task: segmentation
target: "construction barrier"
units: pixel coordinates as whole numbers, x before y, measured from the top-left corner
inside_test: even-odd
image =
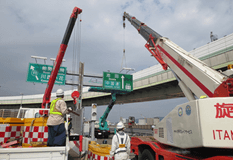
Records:
[[[46,146],[48,137],[48,128],[46,124],[47,124],[47,117],[41,117],[39,118],[29,118],[25,119],[21,118],[0,118],[0,143],[5,143],[10,140],[16,140],[20,138],[21,136],[22,140],[22,146],[26,147],[33,146]]]
[[[22,118],[23,119],[19,118],[0,118],[0,124],[9,124],[9,126],[24,126],[24,119]]]
[[[24,124],[24,119],[16,118],[0,118],[0,142],[5,143],[9,140],[19,139],[20,137],[21,135],[22,137]]]
[[[6,143],[8,140],[13,139],[19,139],[22,134],[23,126],[11,126],[8,124],[0,124],[0,142]]]
[[[105,144],[97,144],[96,142],[92,141],[91,141],[88,147],[89,148],[88,152],[88,156],[87,159],[90,160],[109,160],[110,158],[110,157],[114,159],[115,158],[110,156],[111,145]]]
[[[17,144],[23,145],[21,146],[24,147],[47,147],[48,133],[47,121],[48,117],[42,117],[38,118],[24,118],[26,119],[20,118],[0,118],[0,146],[2,145],[6,145],[10,142],[16,140]],[[76,143],[78,142],[74,141],[72,142]],[[77,147],[76,144],[75,147]]]
[[[29,146],[26,144],[32,144],[36,145],[37,144],[39,145],[47,143],[48,135],[48,128],[46,124],[47,124],[47,117],[42,117],[38,118],[29,118],[25,119],[24,124],[23,142],[23,146]],[[35,142],[41,142],[39,143],[33,143]]]
[[[98,154],[94,154],[90,151],[88,151],[88,156],[87,160],[110,160],[110,155],[109,157],[97,155]],[[111,159],[114,160],[114,157]]]

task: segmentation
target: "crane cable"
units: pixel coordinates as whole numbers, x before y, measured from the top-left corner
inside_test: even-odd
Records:
[[[123,54],[121,66],[121,71],[123,68],[123,64],[125,61],[125,67],[127,67],[126,61],[125,50],[125,19],[123,15],[123,31],[124,29],[123,34]]]
[[[75,69],[76,63],[75,65],[76,60],[75,62],[76,56],[76,50],[75,46],[76,42],[76,28],[74,28],[74,32],[73,47],[73,51],[72,66],[72,73],[76,72],[75,71]],[[72,84],[74,83],[74,78],[75,78],[72,74]],[[72,85],[72,91],[74,88],[74,86]]]
[[[79,68],[79,63],[81,60],[80,61],[81,49],[81,24],[82,20],[81,17],[81,13],[80,16],[79,23],[80,21],[79,25],[79,29],[78,40],[78,52],[77,63],[78,61],[77,65]]]
[[[76,28],[74,28],[74,34],[73,47],[73,51],[72,68],[72,73],[76,73],[76,68],[78,72],[80,57],[81,49],[81,21],[82,23],[81,17],[81,13],[78,17],[78,20],[80,23],[77,23]],[[74,84],[74,82],[78,82],[76,80],[76,76],[73,76],[72,74],[72,84]],[[72,85],[72,90],[75,90],[74,85]],[[80,16],[80,20],[79,18]]]

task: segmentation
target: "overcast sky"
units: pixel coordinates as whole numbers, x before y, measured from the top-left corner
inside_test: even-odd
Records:
[[[126,48],[126,64],[123,66],[133,68],[137,71],[144,69],[157,64],[156,60],[150,56],[150,54],[144,46],[145,41],[137,32],[126,19],[126,28],[124,32],[122,25],[122,16],[124,11],[135,17],[163,36],[167,37],[186,50],[190,51],[195,48],[202,46],[210,42],[210,32],[212,31],[220,38],[226,35],[233,33],[233,25],[232,21],[233,13],[233,1],[229,0],[170,0],[74,0],[65,1],[59,0],[42,0],[38,1],[20,0],[0,0],[0,18],[1,22],[0,29],[0,71],[1,75],[0,80],[0,96],[19,96],[21,92],[25,95],[38,94],[43,94],[47,85],[42,84],[26,82],[27,72],[29,63],[35,63],[35,60],[30,57],[32,55],[50,58],[56,58],[56,56],[72,11],[75,6],[80,7],[83,11],[81,15],[82,22],[77,21],[64,58],[67,61],[62,64],[69,70],[72,70],[72,60],[75,53],[77,61],[85,62],[85,73],[94,74],[102,74],[103,71],[119,72],[121,68],[121,64],[123,56],[123,49]],[[125,110],[136,109],[132,114],[141,119],[139,112],[147,117],[164,116],[174,107],[174,104],[179,104],[185,102],[186,98],[179,98],[181,99],[171,100],[147,102],[142,105],[150,107],[149,111],[142,112],[141,103],[124,105],[116,105],[110,114],[113,120],[116,121],[120,118],[115,113],[119,115],[125,113]],[[71,89],[71,86],[59,86],[55,85],[53,92],[60,88],[67,90]],[[162,109],[159,106],[169,101],[172,106]],[[52,61],[47,60],[46,63],[52,65]],[[99,111],[104,110],[106,107],[100,107]],[[67,81],[73,77],[67,76]],[[44,63],[41,59],[38,63]],[[80,55],[75,52],[80,51]]]

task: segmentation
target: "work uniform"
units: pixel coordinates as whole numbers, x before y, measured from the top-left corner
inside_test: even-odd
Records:
[[[65,102],[62,98],[58,98],[54,100],[53,100],[50,106],[50,112],[49,117],[47,121],[48,131],[48,137],[47,146],[65,146],[66,138],[66,132],[65,128],[63,115],[69,113]]]
[[[122,131],[120,131],[116,133],[113,137],[112,141],[112,145],[110,153],[111,156],[114,156],[115,159],[113,160],[125,160],[129,159],[130,149],[130,139],[128,135]]]

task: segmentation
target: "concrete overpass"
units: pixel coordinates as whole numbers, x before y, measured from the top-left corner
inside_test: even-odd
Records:
[[[117,95],[117,99],[116,104],[130,103],[148,101],[166,99],[175,98],[184,96],[180,89],[174,76],[170,70],[164,71],[159,64],[149,68],[133,73],[133,91],[125,95]],[[203,61],[209,66],[217,70],[225,71],[228,64],[233,64],[233,33],[220,39],[190,51],[191,54]],[[83,88],[83,107],[91,106],[92,103],[96,103],[100,106],[101,105],[107,105],[111,98],[110,94],[95,92],[88,92],[88,88]],[[11,109],[15,108],[19,108],[21,101],[21,96],[12,96],[10,97],[0,97],[0,109],[7,108]],[[43,94],[33,95],[23,96],[23,107],[40,107],[42,102]],[[70,95],[71,95],[72,91],[65,91],[65,99],[68,106],[72,106],[73,101]],[[55,93],[52,93],[51,100],[55,99]],[[155,61],[156,64],[156,58]]]

